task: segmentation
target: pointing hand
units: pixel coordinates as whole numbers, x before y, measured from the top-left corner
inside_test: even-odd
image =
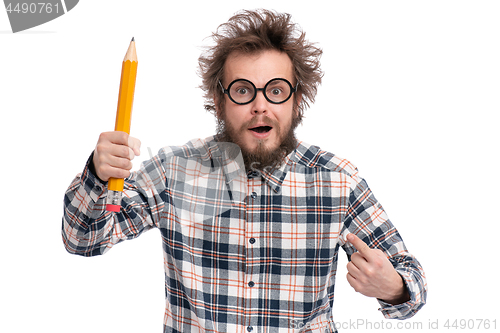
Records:
[[[347,265],[348,272],[347,279],[350,285],[358,292],[369,297],[375,297],[391,304],[399,304],[408,301],[410,298],[402,279],[384,253],[377,249],[372,249],[358,237],[353,234],[349,234],[346,238],[358,251],[351,256],[351,260]]]

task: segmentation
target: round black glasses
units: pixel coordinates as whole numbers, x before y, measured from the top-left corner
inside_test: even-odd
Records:
[[[246,79],[238,79],[231,82],[226,90],[220,81],[219,82],[222,89],[223,93],[228,95],[233,102],[239,105],[244,105],[252,102],[256,97],[258,91],[262,91],[267,101],[274,104],[280,104],[287,101],[297,89],[297,87],[294,88],[288,80],[281,78],[275,78],[266,83],[265,88],[258,88],[250,81]]]

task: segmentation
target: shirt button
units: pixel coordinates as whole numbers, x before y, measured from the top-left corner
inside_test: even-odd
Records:
[[[250,244],[254,244],[256,242],[255,238],[250,238],[249,240]]]
[[[248,326],[247,329],[248,332],[252,332],[253,331],[253,327],[252,326]]]
[[[255,283],[252,281],[251,280],[248,284],[249,287],[254,287]]]
[[[256,199],[257,195],[257,193],[256,192],[252,192],[251,195],[252,199]]]

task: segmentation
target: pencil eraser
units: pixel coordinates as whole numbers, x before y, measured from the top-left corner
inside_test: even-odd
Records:
[[[115,212],[119,212],[121,207],[122,206],[118,205],[107,204],[106,206],[106,210],[109,211]]]

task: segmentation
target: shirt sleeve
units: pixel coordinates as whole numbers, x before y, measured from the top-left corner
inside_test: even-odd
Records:
[[[348,233],[356,234],[360,238],[371,248],[376,248],[384,251],[393,266],[403,279],[410,296],[410,301],[400,304],[394,305],[378,300],[381,306],[380,310],[386,319],[406,319],[411,317],[422,308],[426,301],[427,293],[427,284],[425,274],[422,267],[415,257],[408,252],[399,233],[389,219],[381,204],[376,199],[365,180],[358,177],[357,172],[352,178],[349,200],[349,204],[341,239],[345,239]],[[342,245],[347,254],[349,259],[356,250],[348,243],[343,243]]]
[[[62,237],[65,248],[69,253],[85,256],[93,256],[103,254],[109,250],[112,246],[124,240],[135,238],[144,232],[158,225],[159,213],[163,208],[164,202],[161,198],[164,193],[158,190],[165,186],[155,186],[162,181],[158,171],[160,160],[156,158],[142,164],[139,171],[131,173],[130,177],[125,179],[123,195],[120,212],[106,212],[107,183],[100,180],[91,170],[92,158],[91,154],[82,173],[77,175],[71,183],[64,196],[64,212],[62,220]],[[152,180],[151,175],[156,175],[156,179]]]

